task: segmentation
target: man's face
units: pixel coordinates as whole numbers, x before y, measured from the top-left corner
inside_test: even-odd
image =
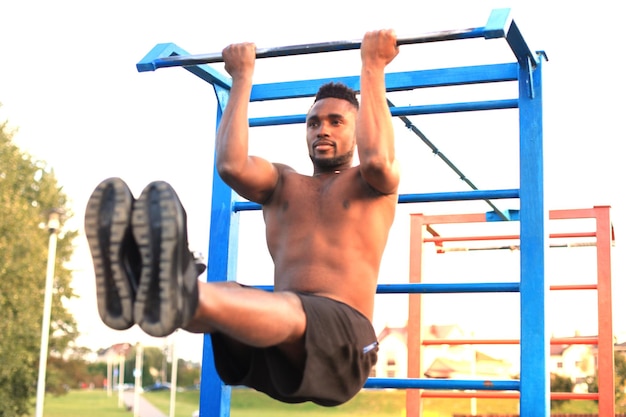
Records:
[[[356,140],[356,118],[357,110],[352,104],[345,100],[334,98],[326,98],[316,102],[308,112],[306,121],[307,131],[307,143],[310,157],[315,166],[325,169],[330,169],[351,163]]]

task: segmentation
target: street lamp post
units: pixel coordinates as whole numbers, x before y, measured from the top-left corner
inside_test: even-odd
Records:
[[[143,358],[143,346],[137,341],[136,348],[136,355],[134,375],[135,381],[134,391],[133,406],[133,417],[139,417],[140,398],[139,396],[142,389],[142,380]]]
[[[44,405],[46,372],[48,353],[48,349],[53,285],[55,269],[55,264],[57,241],[57,235],[60,227],[59,212],[54,209],[49,215],[47,227],[49,232],[49,240],[44,302],[41,337],[39,368],[37,388],[36,411],[36,417],[42,417]]]

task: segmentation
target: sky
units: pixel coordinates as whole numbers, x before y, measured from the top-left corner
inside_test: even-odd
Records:
[[[428,32],[484,26],[492,8],[509,8],[531,50],[545,50],[549,59],[543,67],[544,89],[545,192],[547,209],[585,208],[610,204],[618,242],[612,252],[615,300],[624,290],[624,250],[619,239],[626,216],[626,198],[619,184],[624,180],[621,117],[620,100],[626,92],[621,53],[621,21],[616,12],[619,2],[605,0],[568,2],[475,0],[434,2],[386,0],[382,8],[358,0],[299,3],[279,0],[226,2],[144,0],[96,2],[61,0],[56,2],[5,0],[0,6],[0,119],[16,130],[14,141],[23,151],[49,164],[72,203],[73,216],[65,226],[80,232],[70,267],[74,272],[73,288],[80,297],[67,304],[78,320],[81,345],[96,349],[122,342],[161,346],[175,342],[180,356],[200,362],[203,337],[182,332],[164,340],[147,337],[136,327],[120,333],[106,328],[98,319],[92,266],[82,230],[83,211],[91,191],[104,178],[115,176],[125,179],[136,196],[152,180],[166,180],[174,186],[187,209],[190,247],[207,255],[216,100],[211,86],[179,67],[138,74],[135,66],[156,44],[172,42],[192,54],[219,52],[229,43],[250,41],[264,47],[359,39],[368,29],[393,28],[401,38]],[[496,117],[491,112],[411,118],[414,123],[481,189],[515,188],[517,160],[514,113],[504,111]],[[512,300],[505,295],[498,301],[476,295],[473,299],[437,295],[425,304],[424,323],[460,325],[470,334],[481,336],[499,328],[493,337],[514,337],[520,323]],[[477,40],[402,47],[388,71],[412,70],[513,61],[509,51],[495,41]],[[469,189],[413,135],[397,123],[396,145],[403,172],[401,192],[463,191]],[[502,280],[514,279],[520,256],[506,251],[485,251],[435,257],[424,267],[433,282],[485,279]],[[257,61],[255,83],[359,74],[360,64],[357,51]],[[445,205],[425,204],[399,208],[381,270],[381,282],[405,282],[408,275],[406,226],[410,213],[474,212],[490,210],[484,205],[456,203]],[[262,128],[251,132],[251,152],[285,163],[310,173],[302,126]],[[246,213],[242,218],[239,272],[242,282],[266,283],[271,274],[259,213]],[[594,296],[588,294],[572,299],[549,298],[548,307],[554,334],[594,333]],[[593,251],[573,248],[579,252],[550,255],[549,269],[555,276],[585,282],[594,277]],[[379,331],[384,325],[403,325],[406,306],[390,296],[378,296],[375,324]],[[475,91],[452,92],[440,89],[393,97],[404,105],[443,101]],[[626,333],[625,307],[614,301],[615,334]],[[277,111],[270,106],[252,105],[251,115]],[[504,314],[490,314],[495,305]],[[309,102],[296,104],[305,112]]]

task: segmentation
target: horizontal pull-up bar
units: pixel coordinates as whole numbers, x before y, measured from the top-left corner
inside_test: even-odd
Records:
[[[295,45],[256,49],[256,58],[272,58],[277,57],[352,50],[359,49],[361,45],[361,40],[348,40],[344,41],[338,41],[308,44]],[[139,72],[152,71],[161,68],[181,66],[189,66],[223,62],[223,58],[221,52],[183,56],[174,56],[158,58],[149,63],[142,63],[136,65]],[[478,29],[477,28],[460,30],[439,32],[407,38],[397,39],[397,45],[413,44],[447,40],[456,39],[482,37],[483,33],[482,28]]]
[[[415,44],[462,39],[481,38],[485,39],[503,37],[505,33],[505,27],[508,21],[509,9],[495,9],[491,14],[486,27],[431,32],[411,37],[397,39],[397,45]],[[256,58],[267,58],[352,50],[359,49],[361,45],[361,40],[338,41],[265,48],[256,48]],[[139,72],[153,71],[160,68],[183,66],[194,66],[204,64],[223,62],[222,53],[214,53],[182,56],[178,55],[167,56],[139,62],[137,68]]]

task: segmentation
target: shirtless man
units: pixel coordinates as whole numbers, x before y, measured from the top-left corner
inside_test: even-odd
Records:
[[[230,97],[217,133],[216,164],[220,177],[241,196],[262,205],[267,233],[267,244],[275,265],[273,293],[247,287],[231,282],[197,282],[198,270],[187,248],[185,212],[173,189],[163,181],[149,184],[136,201],[120,179],[107,179],[95,189],[87,208],[85,224],[95,266],[100,315],[109,326],[123,330],[137,323],[149,334],[162,337],[181,327],[192,332],[211,333],[217,371],[226,384],[250,386],[284,402],[312,401],[325,406],[338,405],[351,399],[362,387],[376,361],[377,341],[371,322],[380,263],[394,215],[398,197],[399,171],[394,149],[394,133],[386,98],[384,70],[399,52],[393,30],[367,32],[361,44],[361,97],[360,108],[354,92],[341,84],[322,85],[306,118],[306,137],[314,175],[301,175],[288,166],[248,155],[248,108],[255,62],[255,44],[233,44],[223,50],[224,66],[233,79]],[[352,166],[354,148],[358,151],[359,166]]]

